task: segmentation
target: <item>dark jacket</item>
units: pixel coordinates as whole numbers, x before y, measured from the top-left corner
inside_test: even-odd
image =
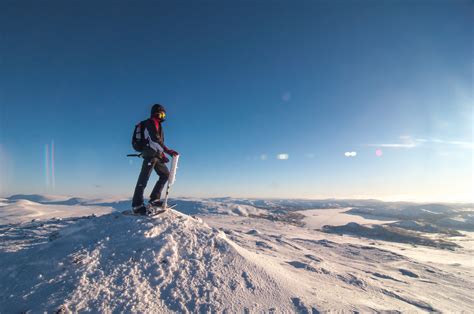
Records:
[[[151,119],[145,120],[145,125],[144,134],[147,141],[147,145],[142,154],[143,157],[146,158],[160,157],[167,148],[164,144],[164,132],[161,123],[150,118]]]

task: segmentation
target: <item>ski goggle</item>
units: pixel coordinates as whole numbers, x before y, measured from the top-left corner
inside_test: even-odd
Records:
[[[160,119],[164,119],[166,117],[166,113],[163,111],[161,111],[157,113],[156,116],[156,117]]]

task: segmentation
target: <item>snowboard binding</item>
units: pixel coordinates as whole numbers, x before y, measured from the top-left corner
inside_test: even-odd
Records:
[[[147,205],[146,214],[148,216],[153,216],[158,215],[167,211],[170,209],[174,208],[176,206],[175,204],[170,206],[164,207],[164,206],[163,202],[161,205],[157,205],[149,204]]]

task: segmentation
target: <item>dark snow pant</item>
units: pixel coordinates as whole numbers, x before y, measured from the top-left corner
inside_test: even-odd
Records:
[[[133,207],[142,205],[144,201],[143,195],[150,176],[153,169],[155,170],[159,177],[159,179],[156,183],[154,187],[150,196],[150,201],[156,200],[160,199],[163,188],[168,179],[169,175],[169,171],[165,163],[163,163],[156,157],[149,159],[151,158],[144,159],[139,177],[136,185],[132,202]]]

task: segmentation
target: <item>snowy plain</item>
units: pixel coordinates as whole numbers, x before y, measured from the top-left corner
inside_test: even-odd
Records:
[[[177,208],[153,218],[122,214],[130,207],[130,200],[106,200],[40,195],[14,195],[0,200],[0,313],[71,312],[131,312],[164,313],[178,312],[277,313],[364,312],[471,312],[474,307],[472,292],[474,280],[474,235],[470,218],[473,212],[472,204],[434,204],[388,203],[372,200],[258,200],[223,198],[204,199],[186,198],[171,200]]]

